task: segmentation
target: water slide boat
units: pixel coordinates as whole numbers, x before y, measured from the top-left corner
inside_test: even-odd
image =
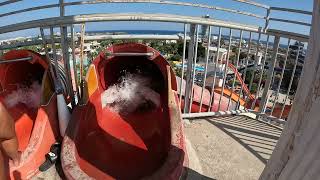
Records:
[[[62,146],[61,159],[62,167],[67,179],[179,179],[183,173],[183,167],[188,165],[186,153],[183,129],[178,101],[177,89],[177,85],[174,73],[165,59],[155,50],[145,45],[134,43],[115,45],[108,48],[105,52],[101,52],[89,68],[85,80],[84,94],[81,100],[83,104],[75,108],[64,138]],[[102,94],[109,88],[116,84],[124,73],[138,73],[151,79],[152,89],[160,95],[160,105],[153,108],[145,104],[140,107],[136,110],[127,114],[122,114],[113,110],[108,106],[103,107],[102,98]]]
[[[19,144],[19,151],[21,151],[21,162],[18,166],[8,163],[10,167],[6,167],[9,173],[8,173],[11,179],[28,179],[39,173],[39,168],[46,160],[45,155],[50,152],[50,148],[57,140],[61,139],[59,132],[59,125],[57,115],[57,100],[54,89],[53,81],[49,71],[48,62],[46,58],[32,51],[26,50],[12,50],[2,56],[0,62],[0,100],[6,107],[8,111],[15,121],[15,129]],[[26,86],[33,87],[35,82],[37,87],[33,90],[38,91],[28,95],[30,89],[26,91]]]

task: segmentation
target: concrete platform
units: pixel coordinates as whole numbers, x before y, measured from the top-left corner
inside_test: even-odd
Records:
[[[227,117],[213,118],[186,120],[184,124],[187,138],[188,148],[188,152],[190,160],[190,166],[187,179],[208,179],[231,180],[254,180],[258,179],[274,148],[281,133],[281,130],[250,118],[243,116],[229,116]]]

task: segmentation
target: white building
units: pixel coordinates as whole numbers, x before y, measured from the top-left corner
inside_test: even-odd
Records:
[[[213,60],[213,62],[215,62],[217,54],[218,48],[216,47],[214,47],[210,46],[209,49],[209,58]],[[218,58],[219,62],[221,60],[226,60],[227,56],[227,54],[228,50],[224,48],[219,48],[219,51]],[[230,51],[231,53],[231,50]]]

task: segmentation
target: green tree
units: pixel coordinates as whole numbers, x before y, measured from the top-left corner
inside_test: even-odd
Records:
[[[181,61],[181,57],[182,58],[179,54],[174,54],[176,55],[172,55],[172,56],[168,58],[168,61]]]

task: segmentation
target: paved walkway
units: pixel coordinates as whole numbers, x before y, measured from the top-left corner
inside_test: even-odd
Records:
[[[187,137],[189,160],[190,158],[190,167],[187,179],[207,179],[230,180],[254,180],[258,179],[270,156],[281,133],[281,130],[250,118],[243,116],[230,116],[226,117],[188,120],[185,121],[185,132]]]

